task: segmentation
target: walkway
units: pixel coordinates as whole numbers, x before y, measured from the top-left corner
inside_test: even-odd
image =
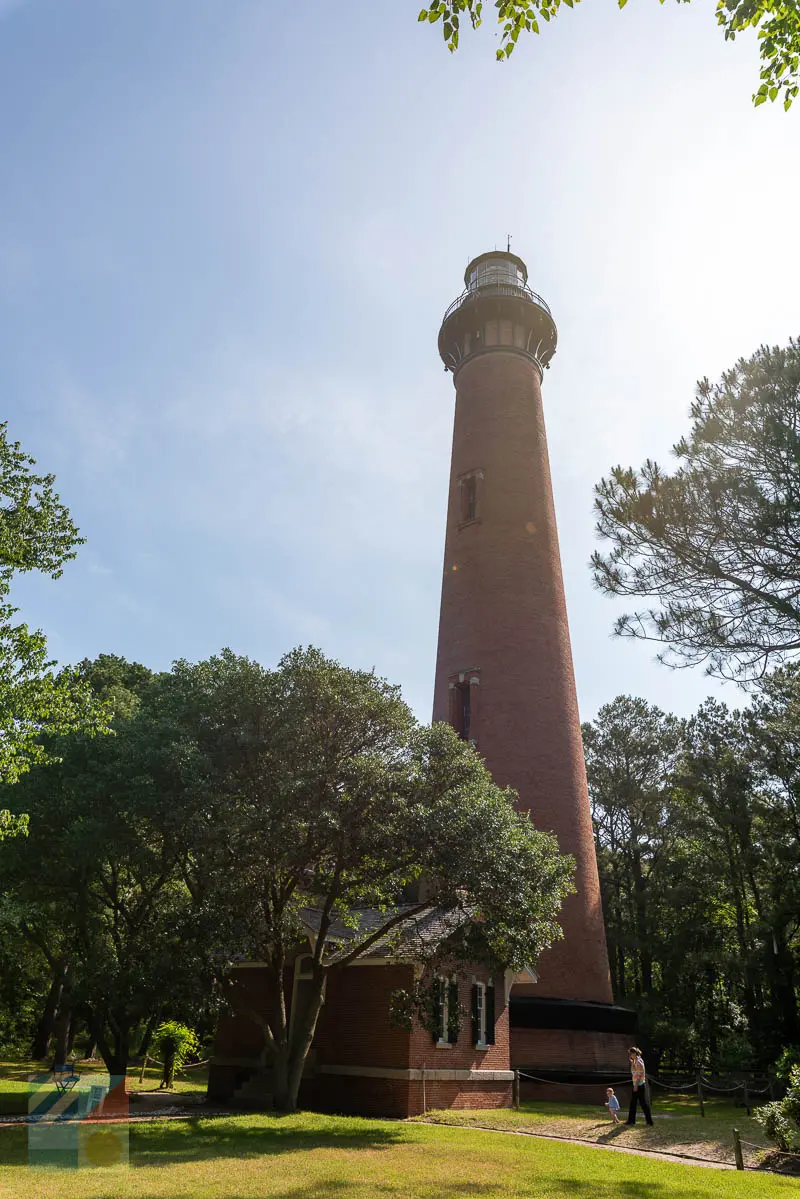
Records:
[[[506,1135],[530,1137],[536,1139],[545,1139],[597,1149],[625,1153],[668,1162],[725,1170],[732,1170],[736,1167],[730,1163],[715,1161],[683,1154],[641,1149],[575,1138],[557,1136],[552,1134],[536,1133],[520,1130],[499,1129],[476,1124],[464,1125],[454,1125],[441,1121],[417,1119],[415,1122],[469,1131],[478,1130]]]

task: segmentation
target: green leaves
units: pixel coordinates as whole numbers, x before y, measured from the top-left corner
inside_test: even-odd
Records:
[[[646,598],[646,606],[617,620],[616,633],[665,643],[662,659],[670,664],[704,664],[709,673],[750,683],[800,648],[800,606],[797,597],[800,544],[800,500],[796,481],[800,458],[800,341],[791,340],[787,347],[763,347],[748,360],[741,360],[714,385],[705,380],[698,383],[690,433],[673,448],[680,465],[671,475],[649,460],[637,471],[617,466],[595,488],[596,531],[612,545],[607,554],[595,553],[592,560],[595,584],[607,594]]]
[[[27,814],[14,816],[8,809],[0,809],[0,841],[17,836],[26,836],[28,832],[29,818]]]
[[[734,40],[737,32],[757,28],[762,65],[760,76],[762,85],[752,98],[756,106],[782,97],[784,109],[788,110],[800,89],[800,7],[795,0],[718,0],[716,16],[727,40]],[[549,23],[559,12],[561,0],[494,0],[496,19],[501,35],[501,44],[496,51],[496,59],[501,61],[510,57],[522,31],[539,33],[538,17]],[[480,25],[482,5],[476,0],[450,0],[446,4],[438,1],[419,12],[418,20],[433,23],[444,17],[443,37],[451,52],[458,47],[459,17],[467,14],[474,29]],[[579,0],[563,0],[568,8]],[[624,8],[628,0],[618,0],[619,9]]]
[[[77,728],[95,732],[105,727],[104,715],[74,671],[64,671],[54,676],[44,636],[15,621],[17,610],[6,600],[15,572],[41,571],[56,579],[61,573],[64,562],[74,557],[81,540],[71,517],[55,492],[53,476],[34,473],[35,461],[23,452],[19,444],[8,441],[6,423],[0,426],[0,784],[14,782],[33,765],[48,760],[54,750],[46,748],[46,740]],[[16,831],[24,828],[17,817]]]

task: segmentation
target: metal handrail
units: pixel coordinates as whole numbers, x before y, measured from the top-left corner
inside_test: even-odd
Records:
[[[500,295],[517,296],[528,299],[541,308],[552,318],[552,313],[545,300],[526,285],[518,284],[507,284],[494,282],[466,288],[447,309],[443,318],[443,323],[459,308],[471,298],[475,298],[481,295]]]

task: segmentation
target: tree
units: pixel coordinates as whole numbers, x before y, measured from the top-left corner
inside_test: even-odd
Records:
[[[74,1015],[84,1019],[111,1075],[125,1076],[135,1030],[167,1001],[177,1012],[210,1002],[212,991],[211,937],[184,879],[189,835],[178,788],[169,788],[178,747],[164,709],[155,696],[160,681],[142,667],[105,654],[95,664],[83,663],[78,671],[90,692],[114,704],[113,736],[96,738],[76,733],[62,739],[59,760],[36,766],[17,785],[30,815],[30,834],[17,848],[4,850],[0,870],[17,914],[17,926],[48,964],[52,981],[37,1033],[37,1046],[45,1052],[51,1034],[56,1033],[56,1057],[62,1056]]]
[[[687,725],[632,697],[622,697],[601,709],[594,723],[584,726],[587,769],[615,994],[623,1001],[633,992],[650,1057],[675,1069],[749,1067],[757,1056],[767,1065],[772,1051],[762,1033],[770,1022],[769,997],[757,988],[765,967],[760,952],[764,932],[753,912],[752,875],[760,898],[765,890],[758,838],[761,828],[746,720],[708,704]]]
[[[46,740],[78,728],[96,732],[104,727],[104,717],[73,669],[53,673],[44,635],[14,621],[18,610],[7,601],[14,574],[37,570],[55,579],[61,575],[64,563],[74,557],[81,539],[67,509],[54,491],[54,476],[33,473],[34,460],[25,454],[18,443],[8,442],[6,424],[0,424],[0,783],[14,782],[27,770],[57,753],[54,743]],[[27,820],[0,808],[0,840],[27,832]]]
[[[512,794],[495,786],[477,755],[447,725],[419,728],[396,688],[368,673],[348,670],[311,649],[293,651],[272,672],[229,651],[200,664],[176,663],[173,680],[191,789],[197,800],[194,884],[229,937],[229,963],[237,951],[266,964],[272,1004],[266,1013],[248,1013],[261,1024],[273,1071],[275,1105],[281,1110],[295,1109],[303,1065],[314,1036],[327,976],[356,960],[416,917],[435,909],[448,915],[440,949],[451,959],[476,961],[476,955],[511,969],[529,965],[560,933],[555,917],[571,885],[571,862],[559,855],[554,837],[534,829],[528,816],[516,812]],[[286,973],[294,955],[306,940],[310,907],[316,933],[303,1009],[287,1019]]]
[[[591,557],[595,584],[608,595],[652,598],[653,606],[618,619],[615,633],[665,643],[661,659],[672,665],[706,664],[707,673],[749,682],[800,650],[800,340],[792,339],[786,348],[762,348],[748,360],[742,359],[715,384],[702,380],[691,408],[692,431],[673,448],[681,466],[671,475],[649,459],[639,471],[618,466],[594,489],[598,536],[611,541],[611,552]]]
[[[757,29],[761,48],[761,83],[753,98],[755,105],[781,98],[787,111],[800,88],[800,11],[795,0],[718,0],[716,11],[718,25],[723,29],[726,40],[734,40],[737,34],[748,29]],[[495,0],[496,19],[502,33],[501,45],[495,53],[499,60],[509,58],[523,32],[539,33],[539,17],[547,23],[558,15],[562,0]],[[444,39],[451,52],[458,49],[461,17],[468,18],[473,30],[482,23],[483,0],[434,0],[420,11],[418,20],[433,23],[441,20]],[[563,0],[565,7],[572,8],[579,0]],[[623,9],[628,0],[617,0],[618,6]]]
[[[599,710],[595,722],[582,725],[590,798],[603,886],[607,928],[616,996],[623,999],[629,991],[647,994],[653,990],[653,933],[650,897],[652,877],[670,843],[667,808],[671,778],[681,741],[681,723],[642,700],[624,695]]]

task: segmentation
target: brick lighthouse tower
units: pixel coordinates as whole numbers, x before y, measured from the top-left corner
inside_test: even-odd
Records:
[[[542,406],[541,378],[556,350],[557,330],[546,302],[528,287],[526,263],[510,252],[494,251],[475,258],[465,270],[466,289],[446,311],[437,342],[446,370],[453,372],[456,398],[433,718],[448,722],[476,746],[498,784],[512,786],[537,826],[556,834],[562,851],[575,856],[577,893],[567,900],[560,916],[565,936],[537,963],[538,982],[512,989],[512,1057],[514,1064],[551,1072],[554,1081],[582,1077],[588,1082],[625,1065],[625,1039],[633,1014],[613,1006]]]

